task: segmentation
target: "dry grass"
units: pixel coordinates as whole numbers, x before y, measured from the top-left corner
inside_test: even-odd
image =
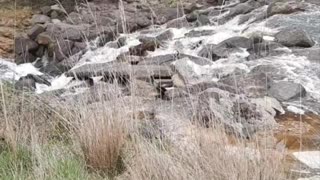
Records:
[[[183,127],[187,130],[181,134],[185,137],[180,141],[172,141],[171,137],[156,138],[152,140],[139,131],[141,123],[151,123],[151,121],[142,121],[135,118],[132,113],[140,105],[128,101],[128,98],[109,98],[89,104],[85,101],[72,105],[63,105],[64,111],[59,113],[56,109],[63,104],[57,106],[51,111],[46,112],[42,102],[31,96],[16,99],[16,94],[9,93],[2,90],[1,121],[7,123],[5,139],[18,153],[20,147],[25,147],[31,153],[32,165],[28,170],[31,178],[40,179],[48,177],[76,177],[77,172],[82,171],[81,178],[86,179],[101,179],[101,175],[107,178],[140,180],[141,179],[214,179],[221,180],[228,179],[232,180],[261,179],[286,179],[285,169],[283,165],[285,152],[268,148],[255,142],[248,143],[248,141],[238,138],[235,143],[230,143],[229,138],[221,129],[213,128],[205,128],[189,123]],[[69,131],[64,134],[60,131],[52,131],[58,122],[68,122]],[[53,132],[56,132],[55,136],[68,136],[72,141],[62,141],[66,138],[56,138],[54,142],[49,140]],[[65,114],[65,118],[59,119],[59,114]],[[45,121],[45,126],[41,122]],[[166,132],[170,134],[175,132]]]
[[[76,130],[76,135],[78,138],[79,143],[83,152],[84,157],[88,167],[94,170],[107,173],[111,175],[117,174],[117,173],[121,168],[121,158],[122,148],[126,140],[127,136],[127,124],[124,118],[125,118],[121,113],[121,109],[106,110],[101,104],[97,104],[94,108],[82,109],[79,113],[79,119],[77,119]]]

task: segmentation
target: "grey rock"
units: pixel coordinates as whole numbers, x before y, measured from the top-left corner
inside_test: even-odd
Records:
[[[187,21],[186,17],[179,17],[181,18],[174,19],[168,22],[167,21],[166,27],[169,28],[183,28],[188,27],[190,26],[188,21]]]
[[[72,54],[75,54],[81,51],[85,51],[87,47],[87,43],[85,42],[76,42],[75,41],[74,46],[72,50]]]
[[[36,83],[43,84],[50,86],[51,84],[44,76],[40,76],[31,74],[27,74],[29,75],[20,78],[15,84],[15,88],[21,90],[35,90],[36,86]]]
[[[263,106],[253,103],[248,97],[234,94],[215,88],[210,88],[203,92],[199,95],[199,99],[196,107],[197,111],[196,119],[201,120],[200,122],[206,127],[213,126],[217,124],[223,125],[227,133],[238,136],[242,137],[249,138],[257,131],[265,128],[269,128],[276,124],[273,112],[270,112]]]
[[[45,32],[41,33],[40,33],[35,40],[36,40],[36,42],[40,45],[44,45],[46,46],[54,42],[53,38],[49,33]]]
[[[304,47],[312,47],[315,43],[309,35],[303,30],[294,28],[295,29],[286,29],[282,30],[278,33],[275,35],[276,41],[285,46],[291,47],[295,46]]]
[[[196,25],[198,26],[202,26],[210,24],[210,20],[209,20],[208,16],[204,15],[199,15],[197,19]]]
[[[55,45],[54,44],[50,52],[49,50],[49,54],[50,56],[55,58],[55,60],[59,62],[68,57],[71,55],[73,46],[74,46],[74,42],[67,40],[58,40]]]
[[[20,54],[16,54],[15,57],[15,63],[18,64],[28,63],[33,62],[37,59],[32,53],[28,52],[24,52]]]
[[[82,34],[80,30],[75,28],[67,28],[62,34],[62,38],[73,41],[80,41],[82,38]]]
[[[235,88],[239,94],[245,94],[249,97],[263,97],[265,96],[273,81],[270,77],[271,76],[264,73],[262,73],[258,72],[260,73],[256,73],[241,75],[233,75],[226,77],[222,78],[217,82],[228,85]]]
[[[45,31],[45,27],[41,25],[37,24],[35,25],[30,29],[27,31],[27,35],[33,40],[35,40],[39,34]]]
[[[306,91],[304,87],[300,84],[295,83],[286,81],[280,81],[282,82],[273,83],[268,91],[268,94],[272,97],[273,97],[282,102],[282,101],[286,101],[301,97],[303,97],[306,95]]]
[[[35,90],[36,86],[36,83],[34,79],[33,78],[21,77],[15,84],[15,88],[19,90]]]
[[[217,6],[218,5],[222,5],[224,2],[224,0],[206,0],[207,3],[211,5]]]
[[[198,74],[201,73],[197,71],[195,66],[200,66],[198,65],[188,58],[187,57],[175,61],[172,66],[173,66],[173,70],[179,74],[179,75],[183,80],[186,85],[190,85],[205,81],[210,81],[212,78],[212,74]]]
[[[250,57],[249,55],[248,60],[252,60],[257,59],[263,57],[271,56],[275,56],[280,55],[285,53],[287,53],[283,50],[279,48],[283,48],[284,46],[276,42],[267,42],[263,41],[263,42],[253,44],[252,48],[248,49],[248,52],[250,53]]]
[[[50,6],[44,6],[40,8],[41,13],[45,15],[49,15],[51,11],[52,10]]]
[[[31,22],[34,24],[44,24],[50,22],[51,19],[48,16],[39,14],[34,14],[36,15],[33,15]]]
[[[177,11],[177,8],[160,7],[155,9],[154,8],[155,17],[153,17],[156,21],[157,24],[163,24],[169,21],[183,16],[182,10],[181,12]]]
[[[290,14],[299,11],[304,11],[305,9],[305,5],[303,3],[290,0],[291,1],[279,2],[274,2],[269,5],[267,11],[268,16],[272,16],[276,14]]]
[[[215,31],[211,30],[203,30],[199,31],[195,30],[192,30],[185,34],[186,37],[194,37],[209,36],[215,34]]]
[[[271,65],[259,65],[253,68],[252,69],[249,74],[253,74],[264,73],[271,78],[273,79],[271,80],[282,80],[286,78],[285,71],[285,70],[280,67],[278,67]]]
[[[251,99],[253,100],[250,101],[260,106],[267,111],[273,116],[275,116],[279,114],[285,114],[285,111],[282,106],[280,102],[274,98],[266,96],[262,98]]]
[[[208,58],[214,61],[219,59],[228,57],[231,53],[240,52],[241,52],[241,49],[240,48],[250,49],[251,48],[253,43],[252,42],[250,39],[243,37],[232,37],[222,42],[217,45],[206,45],[199,51],[198,55],[202,57]]]
[[[38,48],[38,44],[32,40],[28,38],[22,37],[16,37],[15,40],[15,53],[18,54],[26,53],[30,51],[36,50]]]
[[[118,63],[103,63],[101,64],[87,64],[73,69],[66,73],[67,76],[78,77],[76,78],[83,79],[89,77],[99,76],[103,76],[107,79],[112,79],[116,78],[128,81],[127,80],[132,77],[140,80],[144,80],[148,81],[152,78],[162,78],[166,79],[171,78],[172,74],[172,72],[169,67],[164,66],[152,65],[135,65],[133,66],[128,64]]]
[[[250,12],[255,9],[251,5],[247,3],[241,3],[236,6],[230,9],[230,11],[228,15],[226,16],[229,18],[234,17],[240,14],[245,14]]]
[[[176,54],[168,54],[164,55],[162,55],[151,57],[147,57],[143,58],[143,59],[140,63],[139,61],[139,65],[162,65],[167,64],[167,65],[174,61],[178,58],[178,55]]]
[[[157,48],[163,45],[164,42],[172,38],[173,36],[172,32],[169,30],[165,30],[165,31],[155,34],[157,35],[150,36],[144,35],[140,35],[138,38],[141,43],[141,44],[129,48],[130,54],[132,55],[136,55],[141,56],[145,55],[146,51],[153,51]]]

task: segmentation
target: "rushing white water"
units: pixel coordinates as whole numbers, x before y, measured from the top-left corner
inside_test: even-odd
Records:
[[[0,81],[3,80],[7,80],[11,81],[13,80],[17,80],[21,77],[25,76],[29,74],[40,75],[44,74],[42,73],[30,63],[28,63],[17,65],[16,64],[4,59],[0,59]]]

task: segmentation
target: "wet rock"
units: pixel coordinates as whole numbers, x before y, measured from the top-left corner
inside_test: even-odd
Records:
[[[181,18],[174,19],[168,22],[167,23],[166,27],[169,28],[182,28],[189,27],[189,23],[186,18],[187,17],[179,17]]]
[[[127,81],[130,77],[130,76],[140,80],[144,80],[148,81],[152,78],[156,78],[160,79],[162,78],[166,79],[171,78],[172,74],[172,72],[169,67],[164,66],[152,65],[133,65],[118,63],[103,63],[99,64],[87,64],[73,69],[66,73],[67,76],[76,77],[80,79],[84,79],[88,77],[103,76],[107,79],[120,79],[125,80]]]
[[[202,122],[204,126],[208,127],[213,126],[217,124],[223,125],[228,133],[242,137],[246,137],[247,138],[251,137],[253,133],[264,128],[269,128],[276,124],[273,113],[268,112],[269,109],[265,109],[264,107],[251,102],[251,100],[244,96],[241,96],[224,91],[220,89],[215,88],[211,88],[206,90],[199,95],[199,100],[197,104],[197,114],[196,118]]]
[[[212,35],[216,32],[212,30],[203,30],[199,31],[195,30],[192,30],[185,34],[186,37],[195,37],[208,36]]]
[[[51,18],[45,15],[37,14],[35,15],[33,15],[31,22],[34,24],[44,24],[50,22],[51,19],[49,19]]]
[[[267,11],[268,16],[272,16],[276,14],[290,14],[299,11],[304,11],[305,9],[305,5],[303,3],[294,1],[290,0],[292,1],[278,2],[274,2],[269,5]]]
[[[199,56],[211,59],[214,61],[215,61],[221,58],[225,58],[229,56],[230,54],[238,52],[242,52],[242,50],[240,48],[250,49],[252,46],[252,42],[250,39],[243,37],[232,37],[222,42],[217,45],[207,45],[200,50],[198,54]]]
[[[20,54],[26,52],[32,51],[37,49],[38,48],[38,44],[32,40],[28,38],[22,37],[18,37],[16,38],[15,39],[15,50],[16,54]]]
[[[87,47],[87,43],[85,42],[76,42],[75,41],[74,46],[72,50],[72,54],[75,54],[81,51],[87,50],[86,49]]]
[[[140,63],[139,61],[139,65],[162,65],[167,64],[167,65],[171,63],[177,59],[178,57],[178,55],[176,54],[165,54],[167,55],[163,55],[151,57],[147,57],[143,58],[143,59]]]
[[[199,15],[197,19],[196,24],[198,26],[202,26],[210,24],[210,20],[209,20],[208,16],[204,15]]]
[[[67,28],[62,34],[62,38],[73,41],[80,41],[82,38],[82,34],[80,30],[75,28]]]
[[[35,90],[36,86],[36,83],[43,84],[50,86],[52,84],[43,76],[35,75],[31,74],[27,74],[29,75],[20,78],[15,84],[15,88],[21,90],[27,89],[28,90]]]
[[[301,47],[312,47],[315,43],[312,39],[304,30],[300,29],[286,29],[282,30],[278,33],[275,35],[276,41],[285,46],[290,47],[296,46]]]
[[[199,15],[195,12],[193,12],[191,13],[186,15],[186,18],[188,22],[193,22],[197,20],[198,16]]]
[[[172,38],[173,36],[171,30],[166,30],[162,32],[161,32],[156,35],[152,36],[142,35],[138,37],[138,38],[141,43],[141,44],[131,47],[129,49],[131,55],[136,55],[141,56],[145,55],[146,51],[154,51],[155,49],[160,47],[166,41]]]
[[[16,54],[15,57],[15,63],[17,64],[30,63],[36,61],[37,58],[31,53],[29,52],[24,52],[20,54]]]
[[[58,63],[56,63],[56,65],[57,67],[60,72],[65,72],[69,70],[75,66],[79,61],[81,58],[83,54],[82,52],[79,52],[69,57]]]
[[[40,8],[41,13],[48,16],[49,15],[51,11],[51,7],[49,6],[44,6]]]
[[[273,83],[268,91],[268,94],[273,97],[279,100],[280,101],[286,101],[301,97],[303,97],[306,95],[306,91],[304,87],[300,84],[295,83],[286,81],[279,81],[281,82]]]
[[[211,5],[217,6],[218,5],[222,5],[224,2],[224,0],[206,0],[207,3]]]
[[[255,9],[254,8],[254,7],[247,3],[241,3],[236,6],[230,9],[230,11],[228,15],[226,16],[229,18],[235,17],[236,16],[240,14],[245,14],[250,12]]]
[[[15,88],[19,90],[35,90],[36,86],[36,83],[34,79],[32,78],[25,77],[21,77],[15,84]]]
[[[212,75],[208,73],[199,72],[202,70],[198,70],[198,69],[200,65],[197,64],[188,58],[187,57],[175,61],[173,65],[173,67],[174,71],[178,73],[181,78],[183,79],[184,83],[188,85],[191,84],[195,84],[204,81],[209,81],[211,78],[212,80]]]
[[[272,80],[268,74],[262,73],[257,73],[251,74],[239,75],[229,76],[221,79],[217,82],[231,86],[237,89],[238,93],[242,93],[247,95],[249,97],[263,97],[265,96],[272,83]]]
[[[280,102],[274,98],[266,96],[261,98],[252,99],[251,102],[257,104],[259,106],[260,106],[267,111],[274,117],[277,115],[281,114],[285,114],[285,111],[282,106]]]
[[[154,9],[154,12],[156,16],[154,18],[156,19],[156,23],[159,24],[163,24],[174,19],[178,18],[183,16],[183,13],[178,11],[177,12],[177,8],[170,8],[167,7],[163,8],[158,8]]]
[[[194,3],[188,3],[190,4],[185,4],[183,8],[185,13],[188,14],[192,12],[201,8],[202,6],[200,4]]]
[[[248,49],[248,51],[250,54],[248,58],[246,59],[251,60],[258,59],[258,58],[270,56],[275,56],[283,54],[288,52],[282,49],[280,49],[284,47],[284,46],[276,42],[266,42],[265,41],[258,43],[254,44],[252,48]]]
[[[42,32],[44,33],[39,34],[36,39],[36,42],[40,45],[46,45],[46,46],[54,42],[53,38],[46,32]]]
[[[267,76],[272,77],[273,80],[282,80],[286,78],[285,71],[285,70],[280,67],[278,67],[271,65],[259,65],[253,68],[252,69],[249,74],[252,74],[265,73]]]
[[[41,33],[45,31],[45,27],[41,25],[37,24],[32,27],[32,28],[28,30],[27,35],[33,40],[35,40],[37,36]]]
[[[67,40],[58,40],[52,47],[49,51],[49,55],[50,57],[54,57],[55,60],[59,62],[68,57],[71,55],[72,49],[74,45],[74,42]]]

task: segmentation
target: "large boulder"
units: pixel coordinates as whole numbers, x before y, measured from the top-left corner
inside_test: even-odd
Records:
[[[196,116],[195,118],[206,126],[210,126],[221,125],[225,128],[227,133],[228,133],[242,137],[250,138],[253,133],[259,130],[270,127],[276,124],[274,117],[275,113],[268,107],[264,106],[260,102],[256,103],[252,101],[245,96],[233,94],[223,90],[215,88],[211,88],[206,90],[199,95],[199,100],[196,106]]]
[[[146,54],[146,51],[155,51],[155,49],[161,47],[159,46],[163,46],[165,41],[170,40],[173,36],[173,32],[172,34],[171,30],[166,30],[159,33],[159,32],[154,35],[140,35],[138,38],[141,43],[135,46],[129,47],[130,55],[135,55],[142,56]]]
[[[27,31],[28,36],[33,40],[35,40],[39,34],[45,31],[45,27],[42,25],[37,24],[35,25],[30,29]]]
[[[201,65],[203,65],[203,62],[198,60],[192,59],[194,60],[187,58],[189,57],[187,57],[177,60],[173,63],[173,67],[174,71],[176,71],[183,80],[185,84],[189,85],[194,84],[205,81],[210,81],[213,77],[212,78],[212,73],[209,73],[201,70]],[[208,60],[206,65],[210,65],[211,62],[209,61]]]
[[[301,47],[312,47],[315,43],[312,39],[304,30],[295,28],[294,29],[290,29],[288,28],[281,31],[275,35],[276,41],[285,46],[290,47],[296,46]]]
[[[270,75],[263,73],[259,72],[257,73],[248,74],[242,75],[233,75],[222,78],[219,81],[220,83],[228,85],[237,89],[238,93],[242,93],[245,94],[250,97],[256,97],[254,98],[262,97],[266,95],[271,83],[272,83],[272,78],[271,80]]]
[[[306,95],[306,91],[304,87],[300,84],[295,83],[287,81],[282,81],[274,83],[273,83],[268,91],[268,94],[273,97],[279,100],[280,101],[286,101],[301,97],[303,97]]]
[[[283,2],[281,2],[277,1],[272,3],[268,6],[267,13],[268,16],[272,16],[276,14],[290,14],[299,11],[304,11],[305,9],[305,4],[303,3],[292,0],[287,1],[287,0]]]
[[[45,15],[37,14],[33,16],[31,22],[34,24],[42,24],[49,23],[51,21],[50,17],[49,17]]]
[[[39,47],[37,43],[32,40],[28,38],[22,37],[19,37],[15,38],[15,62],[18,64],[20,64],[28,62],[32,62],[36,60],[36,58],[34,54],[38,47]]]
[[[38,44],[32,40],[28,38],[22,37],[18,37],[16,38],[15,39],[15,50],[16,54],[20,54],[26,52],[32,51],[37,49],[38,48]]]

